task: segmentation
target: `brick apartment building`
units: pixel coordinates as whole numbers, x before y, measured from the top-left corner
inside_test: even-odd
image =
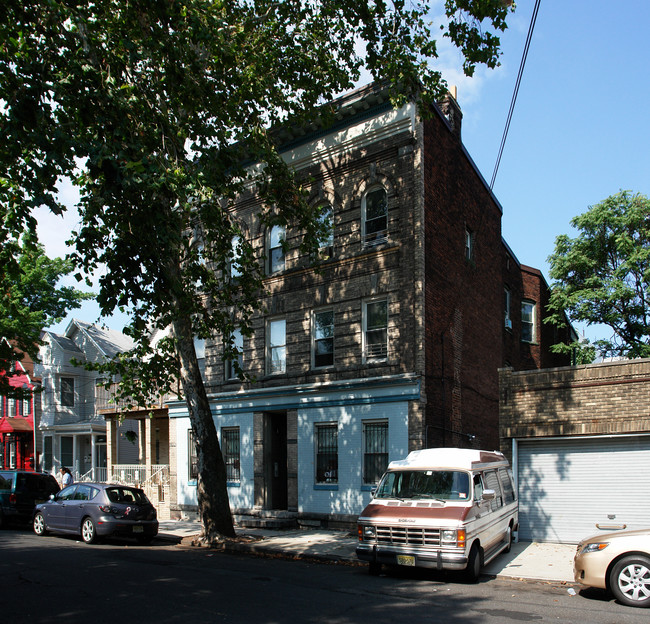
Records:
[[[289,128],[281,154],[311,185],[310,202],[327,207],[331,223],[331,238],[324,242],[329,257],[316,273],[298,251],[300,230],[263,230],[256,218],[260,201],[252,189],[240,199],[235,211],[244,233],[255,246],[267,272],[266,314],[256,317],[251,338],[234,335],[243,369],[255,377],[255,383],[239,381],[230,362],[221,360],[221,337],[206,344],[206,379],[228,473],[230,502],[233,509],[287,510],[306,517],[351,520],[363,507],[387,463],[419,448],[441,446],[499,448],[498,369],[506,363],[516,369],[538,367],[551,357],[542,319],[547,287],[539,271],[521,266],[501,237],[502,209],[459,140],[461,113],[452,97],[423,121],[414,102],[394,110],[384,90],[369,86],[337,99],[337,122],[330,127]],[[169,405],[172,513],[178,515],[196,510],[196,478],[190,422],[183,402]],[[278,241],[284,237],[289,247],[285,254]]]

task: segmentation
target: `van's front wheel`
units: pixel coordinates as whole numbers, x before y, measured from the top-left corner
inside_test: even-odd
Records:
[[[464,573],[465,580],[468,582],[473,583],[477,582],[480,575],[481,565],[481,558],[480,549],[476,543],[472,547],[468,559],[468,563]]]

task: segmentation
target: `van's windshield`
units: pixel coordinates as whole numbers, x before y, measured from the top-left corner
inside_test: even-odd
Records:
[[[400,470],[386,473],[380,483],[375,494],[375,498],[380,499],[435,499],[447,501],[468,501],[471,497],[469,474],[461,471],[441,470]]]

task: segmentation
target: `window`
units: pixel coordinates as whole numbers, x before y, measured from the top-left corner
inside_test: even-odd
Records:
[[[240,329],[236,329],[232,335],[232,344],[237,353],[236,357],[227,361],[226,364],[226,379],[237,379],[243,368],[243,336]]]
[[[512,329],[512,322],[510,313],[511,305],[511,293],[509,289],[505,287],[504,292],[504,324],[507,329]]]
[[[235,280],[242,275],[241,262],[242,253],[241,252],[241,246],[242,242],[240,236],[236,235],[231,239],[231,258],[229,266],[230,279]]]
[[[465,233],[465,259],[469,261],[474,261],[474,233],[470,230],[466,228]]]
[[[490,489],[495,491],[495,498],[490,503],[491,510],[494,511],[503,506],[503,499],[499,481],[495,470],[489,470],[484,473],[485,485],[485,489]]]
[[[375,188],[366,193],[362,200],[363,241],[365,245],[373,245],[387,240],[387,217],[388,211],[387,194],[384,188]]]
[[[333,212],[331,205],[325,204],[319,207],[318,222],[323,231],[319,241],[319,247],[320,253],[322,259],[330,259],[333,255],[334,235]]]
[[[188,434],[188,479],[195,482],[198,478],[198,453],[193,431],[189,429]]]
[[[512,476],[512,472],[508,469],[504,468],[500,468],[498,471],[499,476],[503,492],[504,504],[509,504],[515,502],[516,498],[514,489],[514,485]]]
[[[312,333],[312,365],[315,369],[334,365],[334,314],[333,310],[325,310],[313,312]]]
[[[226,478],[228,482],[239,483],[241,479],[240,470],[240,442],[239,427],[230,427],[226,428],[222,428],[222,439],[224,460],[226,469]]]
[[[315,428],[316,448],[316,484],[323,484],[338,483],[338,454],[337,423],[330,424],[317,424]]]
[[[74,407],[74,378],[68,377],[60,377],[60,400],[61,406],[66,407]]]
[[[61,465],[72,468],[74,466],[73,449],[73,436],[61,436],[60,441],[60,453]]]
[[[270,320],[267,324],[267,374],[277,374],[286,372],[286,323],[285,319]]]
[[[363,484],[377,484],[388,466],[388,422],[383,421],[381,422],[363,422]]]
[[[364,303],[363,327],[364,337],[365,360],[370,361],[386,359],[388,352],[388,304],[386,300],[380,300]]]
[[[285,270],[285,254],[282,246],[286,236],[285,227],[278,225],[276,225],[271,227],[268,233],[267,258],[268,258],[268,273],[271,274]]]
[[[535,342],[535,303],[528,301],[523,301],[521,308],[522,325],[521,330],[521,341],[531,343]]]

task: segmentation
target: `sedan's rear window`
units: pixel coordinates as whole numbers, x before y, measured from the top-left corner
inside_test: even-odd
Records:
[[[131,503],[146,504],[149,502],[143,491],[136,489],[124,487],[110,487],[112,488],[107,488],[106,493],[110,501],[114,503]]]
[[[8,491],[12,489],[13,477],[13,473],[4,473],[0,472],[0,490],[6,490]]]

